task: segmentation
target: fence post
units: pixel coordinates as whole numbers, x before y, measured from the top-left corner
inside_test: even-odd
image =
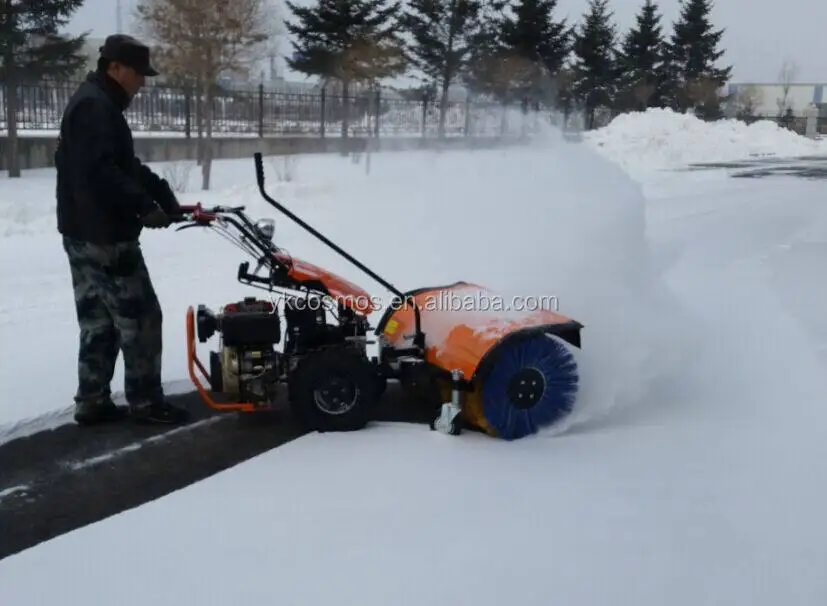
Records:
[[[428,100],[427,94],[424,94],[422,101],[422,113],[421,134],[424,139],[426,136],[427,114],[427,110]]]
[[[375,111],[374,130],[373,136],[377,138],[379,137],[380,129],[381,101],[382,102],[381,94],[381,90],[377,88],[375,95],[374,104]]]
[[[806,123],[805,132],[805,136],[812,139],[816,139],[818,135],[817,122],[818,120],[819,110],[816,105],[811,103],[805,110]]]
[[[529,110],[529,100],[528,96],[524,96],[521,102],[521,112],[520,137],[527,137],[527,118]]]
[[[320,94],[320,138],[324,139],[326,135],[326,87],[322,87]]]
[[[190,85],[186,83],[184,90],[184,100],[185,122],[185,136],[187,139],[191,139],[192,121],[191,115],[192,99],[192,91]]]
[[[464,128],[464,134],[466,137],[470,136],[471,120],[471,95],[469,91],[466,96],[465,105]]]
[[[258,134],[260,138],[264,138],[264,86],[262,82],[258,86]]]

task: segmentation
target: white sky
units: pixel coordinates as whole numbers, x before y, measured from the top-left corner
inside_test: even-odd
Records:
[[[727,51],[724,60],[733,67],[733,81],[776,82],[784,58],[792,59],[798,67],[797,82],[827,83],[827,38],[824,34],[827,21],[827,2],[820,0],[786,0],[781,4],[768,0],[718,0],[711,16],[717,26],[726,28],[722,45]],[[69,28],[72,34],[90,30],[92,37],[104,37],[117,29],[117,0],[86,0],[85,4],[77,13]],[[643,0],[613,0],[612,4],[616,22],[621,32],[631,25]],[[586,0],[559,0],[557,15],[569,17],[569,21],[578,20],[586,6]],[[660,4],[667,32],[672,20],[678,16],[678,0],[661,0]],[[124,28],[128,31],[135,0],[121,0]],[[299,81],[304,76],[287,73],[286,78]],[[290,52],[289,43],[283,42],[281,48],[282,54]],[[299,0],[309,4],[311,0]]]

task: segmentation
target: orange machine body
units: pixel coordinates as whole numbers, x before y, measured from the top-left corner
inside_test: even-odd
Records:
[[[321,284],[332,298],[337,302],[354,311],[363,315],[368,314],[378,308],[377,304],[365,290],[340,276],[316,265],[279,251],[273,255],[277,260],[288,268],[288,277],[297,282],[309,285],[313,283]]]
[[[484,287],[464,282],[444,286],[419,289],[410,293],[420,311],[421,329],[425,336],[425,362],[448,371],[459,369],[466,380],[473,380],[484,357],[505,338],[517,332],[540,331],[555,334],[579,348],[579,323],[553,310],[531,305],[528,298],[525,305],[506,300]],[[410,338],[415,332],[414,304],[409,300],[388,309],[377,327],[389,346],[396,348],[410,347]]]

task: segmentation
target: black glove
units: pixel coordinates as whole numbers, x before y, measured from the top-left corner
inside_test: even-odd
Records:
[[[171,223],[171,219],[161,208],[156,206],[156,208],[150,212],[142,216],[141,219],[144,226],[150,228],[167,228]]]

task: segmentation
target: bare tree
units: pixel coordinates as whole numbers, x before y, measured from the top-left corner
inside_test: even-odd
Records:
[[[794,61],[786,59],[783,63],[779,73],[779,80],[782,90],[782,96],[777,99],[778,111],[779,116],[783,115],[786,110],[790,109],[789,96],[790,89],[796,78],[798,71],[798,67]]]
[[[202,190],[209,190],[212,156],[213,102],[218,79],[222,74],[245,75],[267,52],[267,44],[275,35],[277,24],[274,5],[268,0],[142,0],[136,6],[138,28],[154,45],[158,63],[169,77],[187,82],[194,82],[198,93],[196,97],[205,130],[202,150],[199,154],[202,171]]]
[[[734,99],[736,111],[736,117],[749,121],[755,118],[758,108],[763,102],[763,94],[761,89],[755,85],[748,85],[740,87]]]

